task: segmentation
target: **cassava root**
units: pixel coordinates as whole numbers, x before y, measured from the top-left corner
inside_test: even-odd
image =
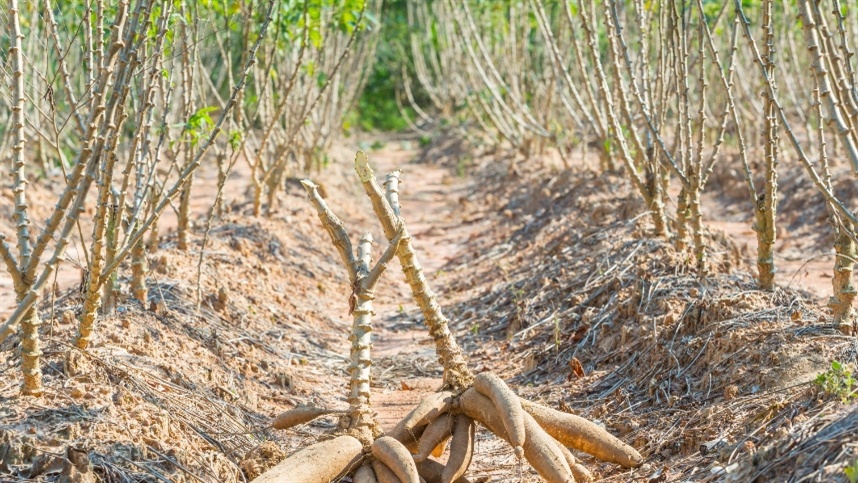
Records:
[[[375,472],[370,465],[365,464],[356,470],[352,478],[353,483],[379,483]]]
[[[375,440],[371,447],[372,454],[393,472],[402,483],[419,483],[419,477],[415,463],[410,453],[401,442],[391,437],[384,436]]]
[[[400,480],[392,470],[379,460],[373,460],[372,464],[372,468],[374,472],[377,479],[378,483],[400,483]]]
[[[483,395],[489,398],[500,416],[506,431],[514,448],[516,456],[520,459],[523,455],[523,445],[525,440],[524,413],[520,401],[513,391],[509,389],[505,382],[496,375],[489,373],[481,373],[475,377],[473,387]]]
[[[444,480],[443,472],[449,467],[449,460],[447,466],[444,465],[432,459],[428,459],[423,462],[417,464],[419,475],[428,483],[440,483],[448,480]],[[470,483],[470,480],[469,480],[463,476],[451,481],[453,483]]]
[[[579,416],[559,411],[527,401],[522,400],[522,406],[539,424],[546,432],[563,445],[588,453],[603,461],[615,463],[628,468],[640,466],[643,462],[643,458],[638,451],[618,439],[599,426]]]
[[[450,455],[441,475],[441,483],[451,483],[457,480],[464,475],[470,464],[473,455],[475,432],[475,424],[473,419],[468,416],[460,413],[456,418],[450,445]]]
[[[287,429],[298,425],[307,423],[321,416],[334,413],[341,413],[342,411],[331,410],[312,406],[299,406],[295,408],[284,412],[276,417],[272,423],[273,429]]]
[[[275,483],[287,481],[291,483],[328,483],[346,475],[360,464],[364,457],[362,443],[357,439],[347,435],[343,435],[330,440],[322,441],[307,447],[297,452],[253,480],[254,483]]]
[[[527,412],[523,414],[526,437],[522,448],[524,457],[543,478],[552,483],[575,483],[568,464],[565,458],[553,440],[533,419]],[[485,425],[492,433],[511,444],[513,444],[505,429],[500,415],[491,400],[472,388],[465,391],[459,398],[460,406],[463,413]]]
[[[440,445],[452,434],[454,417],[448,413],[431,422],[426,428],[418,443],[418,452],[414,457],[414,461],[419,463],[427,459],[429,455],[434,449]]]
[[[416,434],[415,429],[425,426],[449,410],[453,401],[453,393],[448,391],[442,391],[430,395],[425,398],[403,419],[387,435],[400,441],[408,446],[413,444],[417,444],[421,434]]]
[[[560,450],[566,460],[575,479],[576,483],[589,483],[594,481],[594,477],[584,466],[580,464],[570,450],[557,441],[555,440],[555,444]]]

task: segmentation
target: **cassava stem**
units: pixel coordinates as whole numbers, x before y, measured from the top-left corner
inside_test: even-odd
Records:
[[[401,239],[400,235],[394,236],[386,250],[375,266],[371,268],[371,254],[372,236],[366,233],[361,239],[355,256],[350,239],[342,223],[333,212],[319,193],[317,185],[309,180],[303,180],[302,183],[312,204],[316,209],[323,226],[329,234],[348,272],[353,291],[349,298],[349,313],[354,316],[350,339],[352,343],[350,354],[351,362],[348,369],[350,376],[350,393],[349,397],[350,411],[349,429],[356,432],[356,436],[363,441],[369,441],[380,432],[373,417],[370,399],[371,338],[374,290],[377,281],[396,251]]]
[[[26,291],[32,287],[32,280],[23,274],[32,260],[33,250],[31,240],[26,193],[27,178],[25,172],[26,165],[24,151],[26,142],[24,108],[25,99],[24,80],[24,65],[22,49],[22,35],[17,0],[10,0],[8,7],[11,35],[9,51],[12,71],[12,130],[14,137],[12,151],[14,211],[16,230],[19,268],[15,271],[23,284],[16,292],[16,302],[21,303],[25,297]],[[23,381],[22,394],[39,396],[44,392],[40,365],[41,347],[38,330],[41,323],[36,308],[29,308],[23,316],[21,324],[21,350]]]
[[[839,326],[841,331],[849,335],[853,332],[856,315],[853,303],[857,293],[852,280],[855,262],[858,257],[858,249],[855,242],[847,235],[847,228],[839,226],[834,245],[836,254],[836,258],[832,282],[834,294],[830,297],[828,305],[832,310],[835,324]]]

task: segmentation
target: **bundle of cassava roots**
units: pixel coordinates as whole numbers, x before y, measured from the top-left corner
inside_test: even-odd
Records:
[[[358,152],[355,167],[389,242],[388,248],[374,267],[370,269],[372,236],[364,235],[355,254],[341,221],[333,213],[319,194],[315,184],[305,180],[304,185],[347,269],[354,290],[349,299],[349,310],[354,319],[350,337],[351,348],[349,411],[336,411],[309,406],[299,406],[278,416],[271,425],[276,429],[286,429],[332,413],[343,413],[335,434],[295,453],[257,478],[254,482],[327,483],[350,475],[354,483],[380,482],[427,483],[467,482],[466,473],[474,455],[476,422],[513,446],[516,457],[526,459],[541,477],[550,482],[587,482],[595,480],[592,475],[575,457],[569,448],[587,453],[601,460],[627,467],[637,467],[644,461],[640,453],[596,424],[576,415],[559,411],[519,398],[500,377],[491,373],[473,374],[467,366],[467,359],[450,332],[445,318],[426,280],[400,213],[399,198],[400,172],[387,174],[383,190],[377,181],[364,153]],[[389,432],[383,434],[374,419],[369,400],[370,343],[373,289],[381,273],[395,254],[398,258],[415,299],[423,314],[444,372],[442,389],[426,397]],[[444,465],[431,457],[441,456],[449,443],[449,455]]]

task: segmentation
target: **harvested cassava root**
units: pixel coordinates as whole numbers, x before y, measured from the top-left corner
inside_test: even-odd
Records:
[[[523,454],[523,446],[525,439],[525,432],[524,413],[522,406],[514,392],[510,390],[503,380],[491,373],[482,373],[475,377],[473,387],[483,395],[489,398],[496,409],[503,422],[504,427],[514,448],[517,457],[521,458]]]
[[[466,390],[449,405],[450,393],[436,393],[429,396],[391,431],[391,435],[404,439],[418,438],[417,450],[413,458],[419,464],[435,462],[427,457],[429,451],[449,432],[452,436],[448,461],[441,471],[441,483],[455,482],[464,475],[472,458],[474,446],[474,422],[479,421],[493,433],[516,447],[516,442],[520,442],[521,454],[543,478],[550,482],[593,482],[593,475],[575,459],[567,446],[586,452],[600,459],[627,467],[637,467],[644,461],[638,452],[598,426],[580,417],[560,412],[520,399],[495,375],[481,374],[474,379],[474,386]],[[521,423],[521,436],[514,440],[507,428],[515,426]],[[484,392],[503,397],[498,403]]]
[[[419,477],[415,463],[410,453],[401,442],[388,436],[384,436],[375,440],[371,447],[373,456],[392,471],[402,483],[419,483]]]
[[[522,400],[521,405],[538,423],[551,436],[565,446],[579,450],[592,455],[600,460],[618,464],[624,467],[638,467],[643,461],[642,456],[633,448],[624,443],[599,426],[581,417]]]
[[[460,413],[456,418],[450,446],[450,456],[441,474],[441,483],[447,483],[452,482],[464,475],[472,459],[474,447],[475,429],[474,420],[468,416]]]
[[[352,478],[353,483],[378,483],[378,478],[377,480],[376,474],[372,467],[368,465],[363,465],[355,472]]]
[[[307,423],[321,416],[336,413],[341,413],[342,411],[331,410],[312,406],[299,406],[294,409],[283,412],[276,417],[272,423],[273,429],[287,429],[298,425]]]
[[[358,467],[363,459],[362,444],[358,439],[347,435],[343,435],[335,438],[317,443],[299,451],[253,480],[256,483],[275,483],[287,481],[291,483],[328,483],[336,480]]]
[[[429,424],[424,431],[420,439],[418,446],[418,452],[414,456],[414,460],[417,462],[425,461],[431,453],[433,453],[435,448],[439,446],[452,434],[453,424],[453,418],[450,414],[446,414],[436,419]]]
[[[448,391],[434,393],[424,399],[402,420],[387,434],[400,441],[408,447],[412,447],[416,448],[423,431],[430,422],[436,419],[441,415],[449,411],[453,401],[453,393]]]
[[[523,455],[539,474],[549,482],[575,482],[574,478],[563,454],[554,441],[535,422],[526,412],[523,416],[526,436],[523,446]],[[468,389],[459,397],[460,407],[463,413],[485,425],[495,435],[513,444],[511,439],[505,430],[501,413],[489,399],[473,389]]]

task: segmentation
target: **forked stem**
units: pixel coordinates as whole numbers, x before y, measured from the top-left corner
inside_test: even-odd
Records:
[[[439,361],[444,370],[444,387],[459,391],[463,390],[472,384],[474,376],[467,366],[467,359],[449,329],[449,323],[436,299],[436,295],[430,288],[416,254],[403,219],[399,215],[398,190],[399,176],[397,171],[387,177],[387,197],[378,183],[365,153],[357,152],[355,159],[355,169],[371,201],[375,213],[381,223],[386,237],[392,241],[398,232],[402,238],[396,253],[413,295],[424,316],[430,334],[434,340]]]
[[[349,314],[354,317],[350,335],[351,346],[349,371],[350,377],[349,403],[350,407],[346,429],[351,435],[368,444],[381,433],[373,414],[370,400],[372,328],[374,289],[376,284],[387,265],[393,257],[402,237],[395,235],[379,261],[372,267],[372,236],[367,233],[360,239],[356,255],[352,249],[351,241],[342,223],[328,206],[318,191],[318,186],[309,179],[301,182],[308,193],[308,197],[316,209],[322,224],[331,237],[332,242],[339,253],[348,271],[352,292],[349,297]]]

